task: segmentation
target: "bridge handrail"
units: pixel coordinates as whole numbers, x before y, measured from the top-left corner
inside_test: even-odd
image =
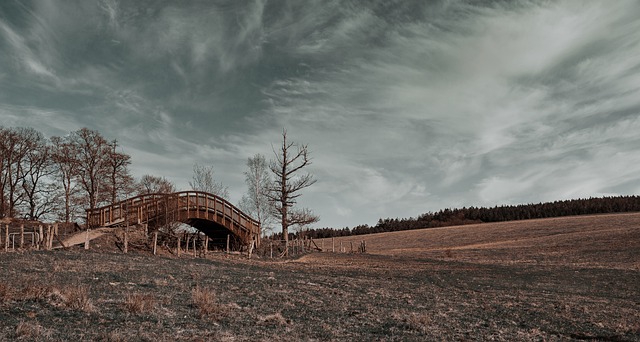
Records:
[[[236,207],[227,200],[219,196],[201,191],[189,190],[187,191],[183,191],[171,193],[154,193],[135,196],[112,204],[92,209],[86,209],[87,219],[87,225],[91,227],[91,218],[96,215],[100,215],[107,210],[118,209],[130,210],[130,208],[141,207],[142,205],[146,205],[157,202],[161,200],[167,200],[174,197],[177,199],[194,197],[208,199],[222,204],[224,208],[228,208],[231,210],[231,214],[227,215],[226,210],[223,214],[231,217],[231,219],[235,221],[233,213],[237,215],[239,219],[243,219],[248,221],[254,226],[259,226],[260,222],[254,219]],[[210,208],[208,204],[204,205],[208,208]],[[199,202],[195,204],[199,207]],[[190,206],[188,202],[186,206]]]

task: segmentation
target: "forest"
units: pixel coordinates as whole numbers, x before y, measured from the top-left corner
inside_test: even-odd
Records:
[[[635,212],[640,211],[640,196],[618,196],[595,198],[564,200],[544,203],[496,206],[491,208],[481,207],[476,207],[449,209],[444,209],[437,212],[427,212],[415,218],[392,219],[388,218],[379,220],[375,226],[360,225],[351,229],[347,227],[341,229],[325,228],[302,230],[295,234],[313,238],[324,238],[367,234],[408,230],[482,223],[558,217],[580,215],[586,215],[610,213]]]

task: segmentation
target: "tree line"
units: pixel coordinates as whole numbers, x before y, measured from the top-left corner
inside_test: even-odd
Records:
[[[351,229],[347,227],[341,229],[327,228],[311,229],[298,232],[298,234],[314,238],[325,238],[419,229],[470,224],[522,220],[569,216],[611,213],[634,212],[640,211],[640,196],[617,196],[594,198],[565,200],[533,204],[509,205],[490,207],[467,207],[452,209],[444,209],[437,212],[429,212],[414,218],[393,219],[389,218],[379,220],[375,226],[360,225]]]
[[[69,222],[85,219],[85,209],[93,209],[134,196],[155,193],[171,193],[176,191],[175,185],[164,177],[147,174],[136,180],[130,173],[131,157],[123,151],[117,140],[109,140],[97,131],[83,128],[63,136],[46,137],[35,129],[26,127],[8,128],[0,126],[0,218],[15,218]],[[270,230],[276,222],[281,225],[284,236],[288,236],[288,228],[304,226],[320,219],[309,209],[295,207],[302,190],[314,184],[315,180],[311,174],[302,172],[311,162],[307,146],[287,141],[287,132],[283,129],[281,146],[273,149],[275,158],[268,162],[264,156],[259,154],[248,158],[245,179],[248,190],[237,206],[247,214],[261,221],[263,229]],[[213,166],[196,164],[193,167],[192,181],[188,182],[192,190],[207,192],[229,200],[228,187],[215,179]]]

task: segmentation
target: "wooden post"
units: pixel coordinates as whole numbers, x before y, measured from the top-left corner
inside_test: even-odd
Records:
[[[22,249],[24,246],[24,224],[21,224],[20,231],[20,248]]]
[[[196,237],[194,236],[192,240],[193,248],[193,254],[194,258],[197,257],[196,242]]]
[[[332,237],[332,252],[335,253],[335,244],[334,237]]]
[[[53,226],[49,225],[48,228],[48,246],[49,250],[51,250],[53,246],[53,237],[54,231]]]
[[[129,226],[125,227],[124,236],[124,246],[123,250],[124,254],[127,254],[128,252],[128,227]]]
[[[157,229],[154,233],[153,246],[153,255],[157,255],[157,244],[158,232]]]
[[[343,243],[344,242],[340,241],[340,252],[343,253],[344,252],[343,249]]]
[[[180,250],[181,248],[180,246],[181,242],[181,238],[180,235],[177,235],[177,246],[176,253],[179,258],[180,254]]]
[[[5,252],[8,252],[9,240],[9,226],[7,223],[5,226]]]
[[[90,229],[87,229],[86,232],[85,236],[85,240],[84,249],[87,250],[89,249],[89,241]]]
[[[350,242],[350,248],[352,254],[353,252],[353,241]]]
[[[229,254],[230,250],[229,251],[230,240],[230,236],[228,233],[227,238],[226,253]]]
[[[273,241],[270,241],[270,258],[273,258]]]
[[[207,251],[208,253],[208,248],[209,236],[205,234],[204,247],[204,253],[203,253],[206,259]]]
[[[190,236],[187,235],[186,237],[186,241],[185,254],[188,254],[189,252],[189,246],[190,240]]]
[[[324,239],[322,239],[321,246],[321,251],[324,252]]]
[[[50,244],[51,229],[51,225],[47,225],[46,228],[46,234],[45,245],[45,249],[49,250],[51,249]]]
[[[43,239],[43,226],[41,225],[39,225],[39,229],[38,244],[38,248],[39,250],[42,249]]]

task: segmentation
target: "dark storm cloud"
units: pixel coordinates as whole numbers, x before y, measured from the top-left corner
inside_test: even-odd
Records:
[[[302,199],[323,217],[319,225],[338,226],[373,223],[380,217],[403,217],[451,206],[489,205],[640,192],[639,114],[640,108],[640,6],[637,1],[434,1],[186,1],[45,1],[6,1],[0,7],[0,117],[4,126],[27,125],[56,136],[87,125],[119,140],[134,159],[133,172],[165,175],[185,188],[193,162],[213,164],[237,201],[244,189],[242,172],[246,158],[258,152],[268,156],[283,127],[287,127],[292,139],[310,144],[318,183]]]

